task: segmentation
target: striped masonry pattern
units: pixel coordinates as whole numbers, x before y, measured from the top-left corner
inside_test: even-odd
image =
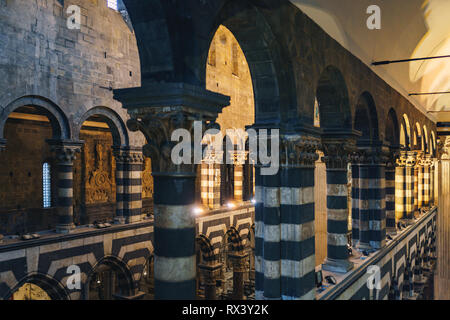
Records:
[[[206,162],[202,161],[201,166],[201,200],[203,205],[209,207],[209,166]]]
[[[191,300],[195,299],[196,289],[196,263],[195,242],[196,228],[195,219],[192,209],[195,199],[195,174],[189,174],[153,173],[154,179],[154,231],[155,253],[154,271],[155,299],[161,300],[170,299],[176,300],[185,299]]]
[[[420,210],[424,205],[424,168],[422,162],[423,161],[418,161],[417,167],[418,173],[418,209]]]
[[[220,208],[220,195],[221,187],[220,189],[221,177],[221,170],[220,166],[222,166],[218,163],[213,163],[215,164],[209,165],[213,167],[212,173],[210,169],[210,181],[212,181],[212,186],[210,186],[210,191],[211,189],[210,195],[211,195],[212,192],[212,197],[210,196],[210,208],[211,208],[215,209]]]
[[[89,280],[96,271],[96,267],[106,263],[116,266],[120,269],[125,281],[120,282],[120,289],[124,295],[133,295],[138,287],[145,265],[153,250],[152,238],[153,228],[149,222],[133,229],[124,226],[75,235],[71,235],[69,239],[56,238],[52,240],[38,240],[31,244],[27,244],[27,248],[12,248],[0,254],[0,299],[8,299],[13,291],[25,281],[36,283],[50,293],[51,299],[66,300],[86,299],[90,298],[84,294],[88,292]],[[68,290],[54,283],[65,285],[72,274],[67,272],[69,266],[77,264],[81,272],[81,289]]]
[[[238,202],[242,202],[243,198],[243,165],[241,164],[235,164],[234,167],[234,200]]]
[[[348,226],[347,189],[347,172],[346,167],[342,169],[327,169],[327,215],[328,219],[327,224],[327,259],[333,261],[348,260],[347,237]],[[360,208],[360,221],[364,218]],[[360,242],[365,240],[361,238],[361,222],[360,225]],[[362,187],[361,178],[360,180],[360,188]]]
[[[123,214],[127,223],[133,223],[141,220],[142,206],[142,174],[144,158],[142,152],[143,151],[130,150],[127,161],[123,165],[123,180],[121,184],[123,187],[123,191],[122,195],[119,195],[119,201],[122,201],[123,205]]]
[[[418,176],[419,169],[417,165],[417,163],[414,167],[414,211],[415,213],[418,209],[418,193],[419,195],[418,188],[419,183]]]
[[[220,207],[221,177],[221,171],[220,164],[216,163],[203,161],[201,165],[201,196],[202,204],[206,206],[210,209],[217,209]]]
[[[395,212],[395,167],[387,167],[385,172],[386,186],[386,231],[392,233],[396,233]]]
[[[58,172],[58,183],[57,181],[58,197],[57,201],[58,209],[58,222],[57,229],[62,232],[67,232],[74,228],[73,219],[73,160],[68,160],[64,162],[59,162],[57,166]]]
[[[407,164],[405,170],[405,214],[404,218],[407,219],[413,219],[414,217],[414,167],[411,165]]]
[[[363,249],[371,249],[370,241],[371,239],[370,221],[371,219],[371,178],[370,174],[371,172],[371,167],[368,165],[360,165],[359,170],[359,233],[360,231],[358,248]]]
[[[405,172],[406,168],[403,163],[397,163],[395,169],[395,217],[397,221],[403,218],[405,214],[405,206],[406,202],[405,191]]]
[[[435,202],[434,201],[434,172],[435,166],[434,161],[432,161],[430,167],[430,206],[433,206]]]
[[[369,214],[370,246],[375,249],[379,249],[385,246],[386,240],[386,216],[385,175],[385,164],[369,165],[368,176],[361,176],[360,180],[368,179],[368,183],[369,189],[367,190],[361,189],[361,198],[369,197]]]
[[[352,202],[352,244],[355,248],[358,244],[359,240],[359,232],[360,234],[359,226],[360,222],[359,221],[359,164],[352,164]]]
[[[376,265],[380,268],[381,288],[374,297],[380,300],[393,299],[400,300],[404,297],[403,290],[405,283],[405,273],[407,269],[407,261],[409,258],[410,264],[410,270],[415,270],[414,261],[420,255],[415,253],[421,251],[416,249],[420,243],[419,239],[423,239],[428,226],[432,227],[437,215],[436,209],[421,216],[415,227],[407,229],[406,233],[401,237],[396,245],[391,247],[384,247],[387,249],[379,252],[374,263],[367,263],[361,273],[363,275],[367,275],[367,271],[370,266]],[[324,296],[319,299],[324,300],[367,300],[371,298],[371,293],[367,286],[366,277],[356,277],[345,285],[345,289],[341,290],[337,290],[333,293]],[[412,271],[409,278],[411,283]],[[431,231],[431,236],[434,236]],[[416,280],[414,275],[414,282]]]
[[[255,300],[262,300],[264,297],[264,254],[263,250],[264,238],[264,222],[263,218],[264,208],[264,196],[263,176],[261,176],[260,171],[261,170],[259,166],[255,166]]]
[[[426,162],[423,167],[424,168],[423,173],[423,205],[424,207],[428,207],[430,203],[430,167],[429,163]]]
[[[281,295],[283,300],[305,299],[312,300],[315,298],[315,240],[314,217],[314,167],[305,167],[283,166],[281,169],[281,197],[280,201],[281,229]]]
[[[280,171],[275,175],[267,175],[263,176],[263,197],[264,201],[263,214],[264,233],[262,234],[263,244],[256,244],[263,247],[263,273],[254,275],[257,277],[263,277],[263,292],[264,299],[281,299],[281,237],[280,204]]]

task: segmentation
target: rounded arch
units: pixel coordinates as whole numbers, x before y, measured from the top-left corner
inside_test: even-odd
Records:
[[[408,116],[405,114],[403,114],[402,118],[400,138],[400,144],[402,145],[409,150],[410,150],[411,146],[411,128]]]
[[[8,104],[3,110],[0,116],[0,139],[4,139],[4,128],[10,114],[20,107],[30,106],[35,108],[48,118],[52,127],[53,139],[71,139],[71,128],[68,119],[62,109],[49,99],[38,96],[23,96]]]
[[[436,154],[436,136],[435,131],[432,130],[431,132],[431,136],[430,138],[432,150],[432,155],[435,156]]]
[[[119,279],[121,289],[124,289],[123,295],[130,295],[134,287],[134,283],[132,275],[130,270],[126,263],[125,263],[120,259],[114,256],[106,256],[96,262],[92,268],[87,277],[84,287],[83,293],[83,297],[85,300],[89,300],[89,285],[93,277],[97,272],[101,271],[106,268],[110,268],[120,273],[121,275],[121,279]]]
[[[400,132],[398,120],[395,110],[391,108],[388,113],[385,126],[385,140],[390,143],[390,147],[395,147],[399,146],[400,142]]]
[[[255,107],[255,121],[261,121],[280,122],[283,117],[285,120],[297,118],[295,79],[291,60],[288,54],[279,43],[270,24],[258,8],[248,1],[224,1],[223,5],[216,15],[208,36],[208,43],[211,44],[214,35],[221,24],[233,34],[240,46],[249,66],[253,87]],[[200,57],[200,78],[204,81],[206,77],[206,69],[209,47]]]
[[[98,117],[109,126],[113,139],[113,146],[117,147],[124,146],[129,146],[129,141],[128,132],[126,126],[124,122],[118,114],[113,110],[107,107],[99,106],[88,110],[81,118],[77,126],[75,134],[78,141],[79,139],[80,132],[84,122],[93,116]]]
[[[344,128],[348,129],[352,129],[352,120],[347,87],[345,80],[340,70],[333,66],[327,66],[322,72],[317,85],[316,96],[319,106],[320,124],[323,129],[340,129]]]
[[[414,146],[416,150],[423,150],[423,140],[422,131],[419,123],[417,122],[416,121],[414,128]]]
[[[424,146],[423,151],[426,153],[430,153],[430,149],[429,140],[428,131],[426,125],[424,125],[423,128],[423,136]]]
[[[202,255],[202,258],[203,262],[207,263],[211,263],[215,261],[216,261],[217,257],[214,254],[214,249],[209,238],[206,236],[202,234],[201,234],[196,238],[196,242],[199,248]]]
[[[379,138],[378,121],[378,117],[376,108],[374,100],[371,94],[367,91],[362,93],[358,100],[355,111],[355,115],[354,126],[355,130],[362,131],[362,136],[360,139],[366,140],[370,140],[374,141]]]
[[[19,281],[8,293],[4,298],[5,300],[9,300],[17,290],[27,283],[31,283],[39,287],[47,293],[49,297],[53,300],[70,300],[69,294],[61,283],[53,278],[45,274],[37,273],[28,275]]]

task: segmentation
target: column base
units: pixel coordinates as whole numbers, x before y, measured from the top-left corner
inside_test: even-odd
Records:
[[[117,224],[125,224],[126,222],[126,221],[125,217],[121,216],[117,217],[114,218],[114,223]]]
[[[409,226],[415,224],[415,220],[413,219],[409,219],[406,218],[401,220],[406,226]]]
[[[113,297],[114,299],[119,300],[143,300],[146,294],[143,292],[140,291],[135,294],[130,296],[127,296],[119,294],[114,294]]]
[[[56,231],[57,233],[66,234],[70,233],[75,229],[75,225],[73,223],[71,224],[61,224],[56,226]]]
[[[357,247],[355,248],[359,251],[366,251],[371,252],[375,251],[373,247],[368,243],[363,243],[359,242]]]
[[[393,236],[397,235],[397,230],[394,226],[393,228],[388,228],[386,229],[386,233],[391,236]]]
[[[3,239],[4,237],[1,233],[0,236],[0,244],[4,243],[3,242]]]
[[[353,263],[348,260],[334,259],[327,258],[323,264],[322,267],[323,270],[333,272],[342,273],[346,273],[352,269],[354,265]]]

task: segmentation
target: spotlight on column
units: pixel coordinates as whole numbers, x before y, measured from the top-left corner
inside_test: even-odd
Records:
[[[231,209],[235,208],[236,205],[232,202],[228,202],[227,205],[227,207]]]
[[[255,198],[252,198],[251,201],[252,204],[256,204],[256,202]]]
[[[195,216],[199,216],[200,215],[204,212],[202,208],[198,207],[194,207],[193,212],[193,213]]]

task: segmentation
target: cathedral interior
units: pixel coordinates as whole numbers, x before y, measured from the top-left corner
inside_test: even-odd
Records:
[[[450,29],[448,0],[399,0],[393,1],[339,0],[0,0],[0,300],[450,300],[450,108]],[[185,150],[179,153],[190,161],[174,163],[177,129],[182,129],[195,141],[195,123],[200,123],[200,158],[197,164]],[[278,157],[277,172],[264,175],[268,158]],[[251,147],[257,141],[259,153]],[[222,152],[209,147],[218,144]]]

